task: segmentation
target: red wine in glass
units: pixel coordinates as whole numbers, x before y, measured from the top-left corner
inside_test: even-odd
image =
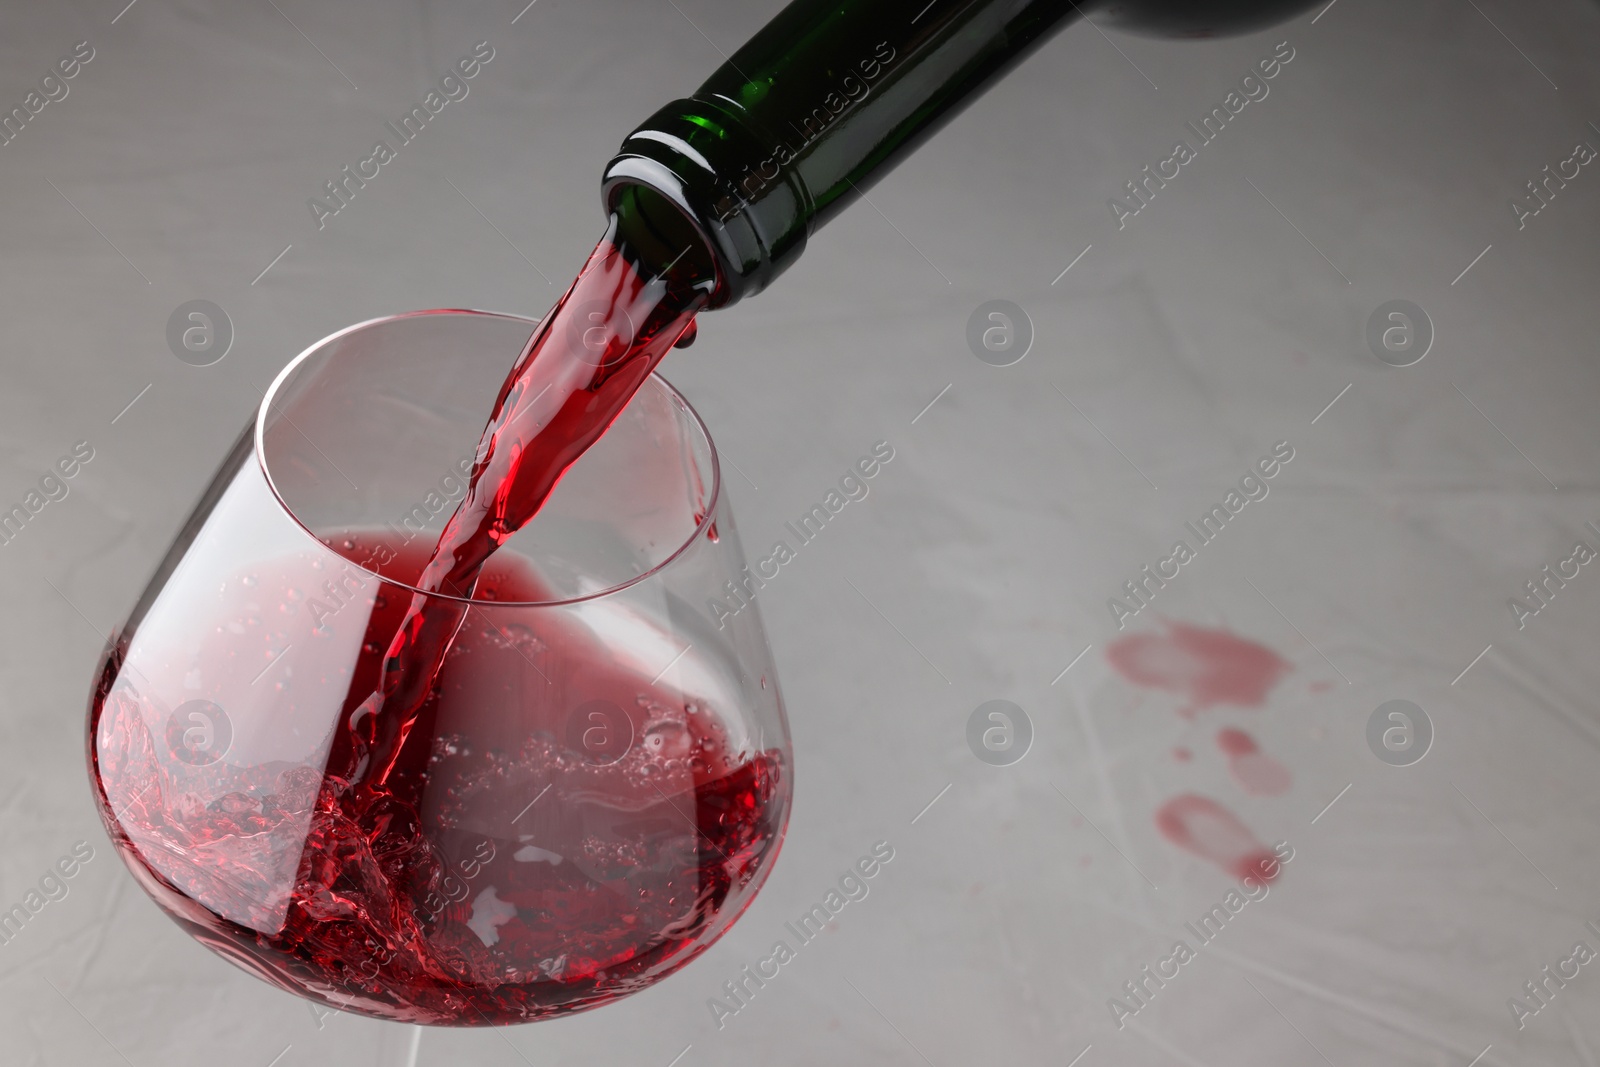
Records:
[[[236,775],[231,791],[205,804],[178,793],[159,756],[184,743],[146,730],[136,698],[112,688],[100,706],[97,740],[99,782],[122,827],[136,827],[132,859],[153,841],[189,862],[140,872],[196,901],[223,902],[258,932],[248,938],[213,915],[194,933],[237,960],[269,968],[298,990],[330,1000],[385,1002],[419,1022],[464,1024],[534,1018],[575,1006],[592,1007],[640,988],[666,965],[680,965],[704,947],[698,940],[728,904],[743,900],[759,865],[776,849],[788,776],[778,751],[733,755],[717,711],[623,669],[595,635],[557,627],[500,631],[492,616],[470,611],[419,714],[422,723],[480,715],[488,689],[528,687],[542,664],[596,679],[580,708],[539,705],[518,734],[429,732],[427,745],[406,746],[388,775],[393,788],[352,807],[349,785],[305,767],[260,766]],[[250,843],[279,835],[305,843],[287,899],[273,895]],[[484,596],[498,600],[532,600],[543,593],[522,563],[496,558],[478,579]],[[410,606],[405,597],[386,597],[366,619],[363,648],[380,649]],[[355,662],[353,687],[371,686],[382,668],[381,652],[370,651]],[[504,825],[483,825],[480,799],[490,795],[526,801],[520,811],[497,802]],[[254,589],[265,599],[285,587],[284,577],[262,567]],[[426,558],[415,553],[391,563],[392,572],[420,571]],[[200,651],[226,656],[227,637]],[[344,540],[365,551],[369,540],[354,534]]]
[[[707,438],[685,403],[649,370],[690,324],[697,291],[674,291],[603,247],[556,311],[532,333],[519,320],[462,312],[425,313],[356,327],[319,345],[286,370],[107,656],[91,709],[90,760],[106,825],[138,880],[191,935],[265,979],[337,1006],[387,1018],[445,1025],[499,1024],[595,1007],[661,979],[705,949],[749,903],[777,853],[792,790],[787,734],[757,613],[718,618],[707,606],[744,567]],[[429,503],[451,483],[431,475],[476,438],[494,357],[520,328],[523,353],[470,463],[470,484],[452,510]],[[631,328],[590,333],[621,313]]]

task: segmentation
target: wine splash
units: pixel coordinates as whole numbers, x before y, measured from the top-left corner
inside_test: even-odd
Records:
[[[172,765],[162,733],[149,728],[142,694],[110,663],[97,700],[95,767],[119,849],[144,885],[199,940],[267,981],[343,1009],[434,1025],[502,1024],[595,1007],[638,990],[688,962],[707,946],[706,935],[742,912],[779,841],[790,783],[780,751],[738,755],[723,725],[726,709],[632,669],[601,635],[573,626],[532,629],[473,610],[453,640],[419,712],[431,743],[402,749],[384,790],[356,788],[336,775],[294,763]],[[369,692],[384,668],[382,646],[410,608],[404,597],[380,597],[369,617],[346,611],[324,621],[332,631],[355,629],[365,641],[349,693]],[[575,734],[566,705],[523,697],[543,690],[541,675],[561,673],[603,713],[596,721],[632,741],[625,748]],[[545,590],[522,558],[508,554],[490,559],[478,576],[479,595],[498,602],[537,601]],[[269,564],[251,571],[253,582],[230,591],[270,605],[293,584]],[[220,626],[198,654],[220,660],[237,638]],[[393,564],[398,574],[420,574],[426,552],[414,551]],[[350,758],[349,739],[335,742],[330,767]],[[356,532],[345,538],[359,551],[374,542]],[[284,855],[300,858],[288,871],[272,869]]]

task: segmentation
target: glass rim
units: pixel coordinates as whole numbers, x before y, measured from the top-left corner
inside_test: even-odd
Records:
[[[510,313],[468,308],[437,308],[379,316],[349,325],[316,341],[288,362],[271,381],[257,410],[252,431],[254,458],[274,499],[285,515],[323,550],[382,583],[425,597],[480,607],[527,608],[568,606],[613,596],[661,573],[681,557],[715,522],[722,486],[718,449],[704,421],[685,396],[654,369],[645,381],[656,383],[681,406],[705,441],[709,451],[711,487],[702,516],[692,532],[652,567],[621,582],[590,593],[553,600],[531,601],[480,600],[442,592],[429,592],[366,567],[339,553],[307,526],[283,497],[266,459],[265,430],[272,405],[293,371],[322,349],[348,335],[372,327],[426,316],[453,315],[494,318],[526,323],[533,331],[543,319]]]

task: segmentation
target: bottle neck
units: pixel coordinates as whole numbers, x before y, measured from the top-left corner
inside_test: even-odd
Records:
[[[681,229],[684,216],[698,232],[718,278],[710,307],[724,306],[760,291],[800,256],[810,233],[835,216],[980,93],[1079,13],[1075,4],[1057,0],[795,0],[711,76],[692,97],[667,104],[628,137],[605,171],[602,191],[608,211],[630,198],[650,206],[654,230]]]
[[[697,239],[697,269],[717,280],[708,308],[724,306],[763,289],[800,256],[811,233],[835,216],[983,91],[1069,22],[1088,11],[1110,25],[1160,36],[1208,37],[1257,29],[1303,11],[1319,0],[794,0],[690,97],[669,103],[630,135],[604,172],[603,195],[608,211],[632,200],[631,218],[650,230],[639,243],[655,240],[679,248]]]

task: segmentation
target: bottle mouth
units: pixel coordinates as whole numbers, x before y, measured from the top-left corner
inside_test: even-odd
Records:
[[[604,208],[617,220],[616,240],[630,252],[655,268],[654,274],[669,275],[683,288],[702,288],[711,292],[707,307],[718,307],[730,302],[725,296],[729,289],[727,268],[718,260],[713,240],[696,221],[686,203],[671,195],[672,181],[663,181],[666,191],[656,185],[618,175],[603,186]]]
[[[792,167],[776,165],[773,148],[726,108],[711,100],[692,98],[669,103],[628,136],[602,175],[602,202],[607,212],[622,212],[626,238],[672,244],[669,258],[693,242],[702,268],[714,282],[707,309],[721,308],[762,290],[803,252],[814,204]],[[752,170],[751,160],[765,161]]]

